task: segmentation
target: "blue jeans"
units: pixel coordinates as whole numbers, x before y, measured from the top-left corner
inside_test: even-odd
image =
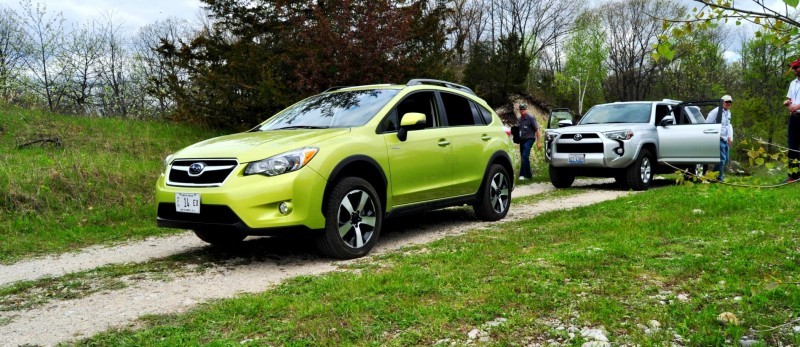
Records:
[[[720,163],[716,166],[716,170],[719,171],[718,181],[723,182],[724,180],[724,174],[726,165],[729,160],[729,146],[726,140],[720,139]]]
[[[521,168],[520,175],[526,178],[532,178],[532,175],[530,161],[530,155],[535,139],[523,139],[520,145],[522,164]]]
[[[787,156],[789,160],[789,168],[798,168],[797,160],[800,160],[800,143],[800,115],[792,115],[789,117],[788,128],[788,144],[789,150]],[[800,172],[789,173],[790,179],[796,179],[800,178]]]

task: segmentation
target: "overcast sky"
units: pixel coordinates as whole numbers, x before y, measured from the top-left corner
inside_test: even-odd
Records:
[[[49,16],[61,11],[65,19],[65,30],[71,29],[72,25],[81,25],[94,19],[102,22],[110,12],[115,24],[120,23],[124,30],[130,33],[134,33],[142,26],[171,17],[186,19],[191,22],[195,22],[201,12],[202,4],[200,0],[31,0],[34,5],[38,3],[46,6],[46,12]],[[21,9],[19,0],[0,0],[0,6],[10,7],[19,13]]]

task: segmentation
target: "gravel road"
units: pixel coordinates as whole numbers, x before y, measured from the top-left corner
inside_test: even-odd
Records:
[[[144,315],[182,312],[208,300],[233,297],[242,293],[263,292],[292,277],[315,275],[342,270],[341,265],[362,261],[369,261],[370,257],[347,261],[336,261],[318,256],[312,246],[290,238],[250,238],[244,242],[246,246],[256,248],[260,254],[252,260],[242,257],[230,257],[214,262],[213,266],[200,272],[192,271],[176,275],[167,280],[155,279],[131,280],[125,288],[100,292],[75,300],[56,300],[32,309],[0,312],[0,346],[32,345],[50,345],[94,335],[105,330],[135,325],[138,318]],[[156,238],[109,247],[96,246],[71,253],[22,261],[14,264],[0,266],[0,287],[19,281],[61,276],[112,264],[135,263],[189,253],[209,247],[190,232],[172,236]],[[395,251],[403,247],[426,243],[473,229],[493,229],[498,224],[478,221],[465,209],[447,209],[424,214],[413,220],[396,220],[384,224],[385,229],[372,255]],[[576,195],[555,199],[548,199],[526,204],[513,203],[505,221],[528,219],[545,212],[588,205],[630,194],[617,188],[605,189],[612,180],[577,180],[574,186],[583,186],[586,190]],[[516,197],[540,194],[554,189],[550,184],[529,184],[517,188],[512,194]]]

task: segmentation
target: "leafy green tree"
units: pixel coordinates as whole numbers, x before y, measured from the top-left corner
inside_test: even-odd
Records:
[[[726,79],[725,71],[727,67],[723,54],[723,41],[726,35],[719,30],[711,29],[698,30],[691,34],[682,38],[675,47],[676,53],[672,62],[665,65],[664,69],[656,80],[654,93],[658,97],[663,97],[684,100],[708,100],[718,98],[725,94],[734,94],[736,84]]]
[[[744,86],[745,103],[736,107],[748,117],[740,117],[742,122],[740,127],[747,138],[760,138],[769,143],[782,142],[786,137],[785,119],[787,110],[781,105],[785,98],[787,89],[792,76],[786,68],[786,62],[791,61],[798,51],[792,47],[784,45],[774,45],[771,39],[761,37],[752,39],[743,44],[741,63],[742,63],[742,78]],[[766,145],[766,150],[770,153],[775,153],[777,149]]]
[[[760,27],[761,31],[755,33],[757,37],[765,36],[773,45],[782,45],[795,43],[800,32],[800,23],[797,19],[795,10],[800,2],[800,0],[782,0],[782,3],[768,3],[762,0],[740,1],[738,3],[732,0],[693,0],[700,7],[694,7],[688,15],[679,15],[667,14],[659,15],[663,22],[664,34],[660,36],[653,57],[656,61],[662,58],[669,60],[673,59],[675,53],[674,49],[675,41],[697,29],[717,28],[721,23],[733,23],[738,26],[744,22],[748,22]]]
[[[604,63],[608,57],[608,52],[605,44],[606,40],[605,33],[602,29],[600,17],[587,12],[576,20],[576,29],[572,34],[565,46],[566,61],[564,71],[560,78],[561,84],[567,86],[567,90],[573,91],[576,96],[578,114],[582,114],[586,104],[592,105],[603,101],[602,82],[608,71]]]

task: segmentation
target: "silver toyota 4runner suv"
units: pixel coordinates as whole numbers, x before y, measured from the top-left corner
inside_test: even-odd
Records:
[[[617,182],[638,191],[648,189],[655,172],[675,172],[676,168],[696,171],[704,164],[719,164],[720,123],[706,124],[704,116],[715,107],[721,107],[720,100],[684,102],[666,99],[662,101],[617,102],[597,105],[588,110],[575,126],[571,120],[561,120],[551,115],[546,134],[545,157],[549,164],[550,180],[555,187],[564,188],[571,186],[576,176],[605,177],[614,177]]]

